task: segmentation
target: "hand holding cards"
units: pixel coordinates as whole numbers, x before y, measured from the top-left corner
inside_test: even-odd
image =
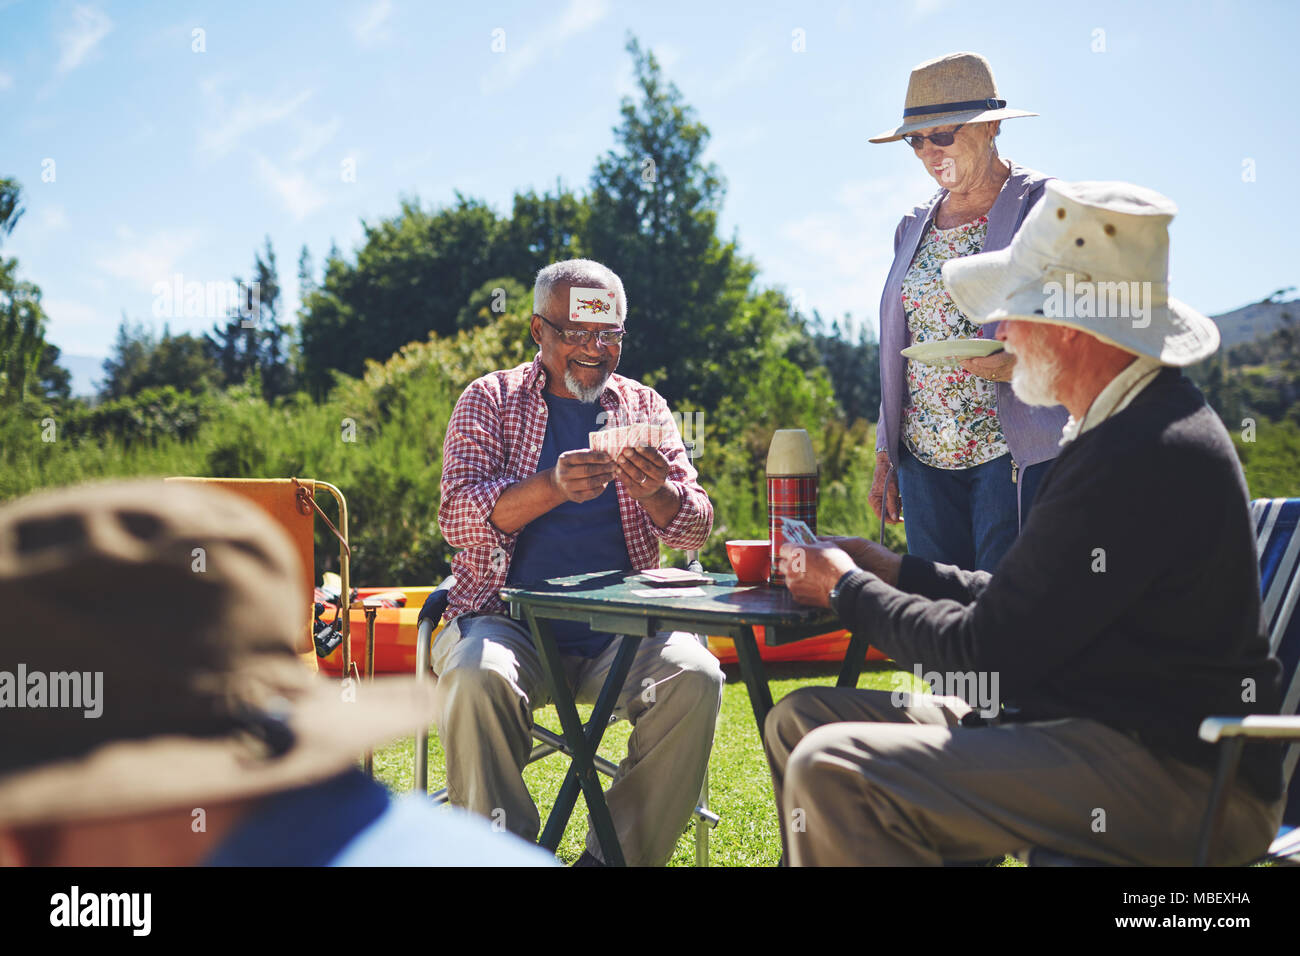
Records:
[[[782,535],[784,542],[801,545],[812,545],[818,543],[818,539],[807,524],[802,520],[786,517],[781,518],[782,526]]]
[[[637,423],[629,425],[619,426],[589,433],[589,446],[594,451],[605,451],[614,459],[624,448],[644,446],[656,448],[666,440],[672,431],[668,426],[648,423]]]
[[[640,502],[655,495],[664,487],[670,468],[668,460],[658,449],[658,445],[675,438],[675,430],[672,425],[641,422],[589,432],[590,454],[603,461],[600,452],[606,454],[613,460],[615,475],[631,498]]]
[[[553,473],[553,481],[567,501],[584,502],[596,498],[603,492],[606,486],[615,476],[616,466],[606,455],[583,449],[564,452],[559,455]]]

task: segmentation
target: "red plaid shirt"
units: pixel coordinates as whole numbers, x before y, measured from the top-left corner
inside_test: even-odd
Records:
[[[448,621],[465,612],[506,613],[498,592],[505,584],[518,535],[502,533],[488,520],[499,498],[508,487],[536,473],[549,416],[543,396],[547,373],[538,355],[533,362],[483,376],[470,384],[457,402],[448,425],[443,451],[439,526],[448,544],[461,549],[452,561],[455,578],[444,617]],[[665,401],[654,389],[612,373],[599,399],[611,423],[646,422],[671,426],[672,438],[660,446],[671,467],[666,481],[680,494],[680,509],[664,529],[657,528],[644,508],[627,494],[620,481],[615,483],[620,515],[629,557],[636,571],[659,567],[659,540],[676,550],[701,548],[711,531],[714,509],[701,486]]]

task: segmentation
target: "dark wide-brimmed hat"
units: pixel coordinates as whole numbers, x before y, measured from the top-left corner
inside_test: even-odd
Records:
[[[256,506],[226,491],[155,479],[71,488],[24,498],[0,508],[0,731],[0,827],[144,814],[179,807],[198,807],[302,786],[343,772],[366,750],[430,722],[436,705],[431,687],[408,678],[390,678],[354,686],[320,677],[304,666],[294,650],[306,600],[298,558],[287,534]]]
[[[974,53],[963,52],[951,54],[921,63],[912,70],[905,99],[902,124],[868,140],[874,143],[897,141],[905,134],[931,127],[998,120],[1039,115],[1025,110],[1007,108],[1007,101],[1000,98],[990,65],[984,57]]]

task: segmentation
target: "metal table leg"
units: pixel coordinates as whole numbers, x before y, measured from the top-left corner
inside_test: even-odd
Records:
[[[850,640],[835,687],[840,688],[856,688],[859,679],[864,665],[868,644],[864,632],[851,632]]]
[[[746,684],[751,704],[757,724],[760,740],[764,739],[765,718],[774,705],[764,665],[760,655],[752,626],[745,626],[741,634],[734,640],[741,672]]]
[[[572,761],[541,837],[540,844],[553,852],[557,849],[575,804],[579,787],[585,796],[592,823],[605,864],[612,866],[624,866],[625,862],[594,763],[596,753],[634,659],[638,640],[635,636],[623,636],[612,667],[603,685],[586,728],[581,723],[574,698],[568,686],[550,621],[537,616],[531,607],[525,607],[525,615],[540,656],[566,741],[572,752]]]

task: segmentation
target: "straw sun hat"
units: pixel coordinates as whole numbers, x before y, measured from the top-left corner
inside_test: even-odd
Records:
[[[199,807],[303,786],[335,775],[355,764],[361,752],[431,721],[435,705],[434,691],[408,678],[375,679],[349,692],[303,666],[294,650],[307,595],[295,551],[286,533],[256,506],[224,490],[140,480],[72,488],[31,496],[0,508],[0,782],[0,827],[142,814],[166,809]],[[93,684],[97,699],[92,710],[85,697]],[[64,682],[57,708],[55,674]]]
[[[904,135],[922,129],[947,125],[981,122],[1038,115],[1032,112],[1007,108],[1006,101],[1000,98],[990,65],[985,58],[975,53],[964,52],[951,54],[921,63],[912,70],[905,99],[902,125],[869,139],[873,143],[897,141]]]
[[[1007,248],[946,261],[942,269],[943,280],[955,304],[970,319],[980,324],[1008,319],[1054,324],[1079,329],[1126,351],[1156,359],[1163,365],[1186,366],[1214,354],[1221,340],[1214,321],[1168,294],[1169,224],[1178,209],[1170,199],[1152,190],[1122,182],[1051,182]]]

